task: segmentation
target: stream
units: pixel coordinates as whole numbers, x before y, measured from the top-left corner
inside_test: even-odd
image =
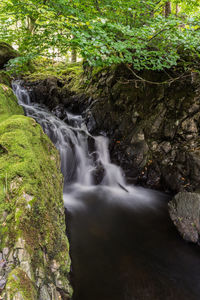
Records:
[[[82,116],[72,114],[66,111],[64,120],[60,120],[43,105],[36,103],[32,103],[28,92],[17,80],[13,85],[13,89],[18,99],[19,104],[23,106],[26,115],[32,117],[42,126],[44,131],[50,138],[60,152],[61,160],[61,168],[64,178],[64,187],[63,194],[66,211],[67,232],[70,243],[70,252],[72,260],[72,271],[71,278],[74,291],[73,300],[173,300],[200,300],[200,250],[198,246],[189,244],[182,240],[168,216],[167,205],[170,196],[155,191],[128,185],[121,169],[111,162],[108,148],[109,142],[105,136],[91,136],[87,129]]]

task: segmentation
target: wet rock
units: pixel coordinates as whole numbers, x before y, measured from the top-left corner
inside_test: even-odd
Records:
[[[58,105],[52,109],[52,113],[60,119],[64,119],[66,117],[65,108],[64,110],[64,105],[60,104],[61,105]]]
[[[60,86],[59,81],[60,80],[55,77],[50,77],[43,80],[30,83],[26,83],[26,88],[30,90],[30,94],[31,98],[32,101],[37,102],[41,104],[45,104],[47,106],[51,109],[55,108],[55,107],[61,103],[60,96],[61,90]]]
[[[196,193],[183,192],[179,192],[173,199],[169,204],[169,210],[170,216],[175,225],[185,240],[196,243],[199,241],[200,227],[200,194]]]
[[[95,131],[96,127],[96,122],[92,114],[90,112],[87,116],[86,125],[87,123],[87,128],[90,133],[93,133]]]

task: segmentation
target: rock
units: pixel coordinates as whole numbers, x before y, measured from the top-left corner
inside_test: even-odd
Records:
[[[200,194],[196,193],[183,192],[179,192],[169,203],[169,210],[170,216],[175,225],[180,233],[186,241],[189,241],[195,243],[199,242],[200,226]]]
[[[142,130],[138,130],[140,131],[135,132],[132,137],[131,141],[131,145],[132,144],[138,143],[145,140],[145,138],[144,134]]]
[[[96,122],[92,114],[88,114],[87,116],[86,125],[87,123],[87,128],[89,132],[90,133],[94,132],[94,131],[96,128]]]
[[[0,174],[0,212],[7,211],[6,219],[0,217],[0,250],[2,261],[0,261],[0,273],[1,287],[6,282],[3,291],[5,296],[4,299],[15,299],[32,300],[39,299],[39,291],[42,286],[47,285],[52,287],[49,292],[50,299],[57,299],[53,296],[62,285],[63,293],[70,295],[70,286],[66,275],[69,271],[70,258],[69,257],[69,246],[66,234],[64,208],[64,204],[62,196],[63,179],[60,169],[60,158],[57,150],[39,125],[33,119],[24,116],[22,108],[18,106],[16,98],[10,88],[4,84],[0,84]],[[62,283],[57,286],[56,282],[58,275]],[[56,261],[56,269],[51,269],[51,265]],[[39,278],[37,269],[45,276]],[[6,151],[1,151],[1,149],[6,149]],[[28,294],[28,298],[23,296]]]
[[[7,62],[11,59],[16,58],[18,55],[16,51],[8,44],[3,42],[0,42],[0,69],[4,67]]]
[[[193,133],[197,133],[198,131],[197,126],[194,120],[193,119],[189,119],[190,118],[186,119],[186,120],[182,122],[182,129],[186,132]]]
[[[9,251],[9,249],[10,248],[7,247],[3,248],[3,256],[4,258],[8,255]]]
[[[187,163],[190,170],[190,174],[191,178],[194,182],[198,182],[199,181],[200,167],[200,152],[199,150],[197,151],[192,151],[188,153],[187,158]]]
[[[18,237],[17,243],[16,241],[15,245],[16,250],[17,248],[22,249],[25,247],[25,240],[20,237],[19,239]]]
[[[164,117],[166,113],[166,108],[165,108],[162,106],[161,105],[160,111],[161,113],[156,118],[154,122],[154,125],[153,123],[151,130],[149,127],[149,131],[150,129],[152,133],[157,133],[161,126],[161,125],[163,122]]]
[[[163,142],[158,146],[166,153],[168,153],[171,149],[172,148],[170,142]]]
[[[167,138],[173,139],[175,135],[176,131],[176,127],[177,129],[175,122],[166,122],[164,129],[164,136]]]
[[[42,286],[41,290],[40,291],[39,300],[51,300],[51,298],[49,294],[48,290],[46,286]]]
[[[5,288],[6,280],[5,279],[1,279],[0,282],[0,290],[3,290],[4,286]]]

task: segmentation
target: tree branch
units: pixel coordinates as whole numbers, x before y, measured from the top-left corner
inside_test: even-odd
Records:
[[[170,84],[174,82],[175,81],[179,80],[181,78],[185,77],[189,77],[190,75],[191,74],[186,75],[186,73],[181,74],[179,77],[173,78],[172,77],[168,80],[166,80],[162,82],[156,82],[147,80],[136,74],[129,65],[126,65],[126,66],[136,78],[145,83],[156,85]],[[129,82],[131,81],[130,79]]]

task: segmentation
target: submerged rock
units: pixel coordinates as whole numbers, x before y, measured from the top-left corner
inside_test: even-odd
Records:
[[[1,84],[0,87],[0,294],[3,299],[43,299],[50,299],[54,300],[61,299],[61,293],[64,300],[69,298],[70,292],[70,288],[67,276],[70,268],[69,247],[65,231],[64,205],[62,196],[63,180],[60,170],[60,161],[58,152],[48,137],[43,132],[40,126],[33,119],[23,116],[23,109],[17,105],[17,100],[12,91],[8,86]]]
[[[185,240],[196,243],[199,242],[200,228],[200,194],[196,193],[183,192],[179,192],[169,203],[169,210],[170,216],[171,218],[178,230]]]

